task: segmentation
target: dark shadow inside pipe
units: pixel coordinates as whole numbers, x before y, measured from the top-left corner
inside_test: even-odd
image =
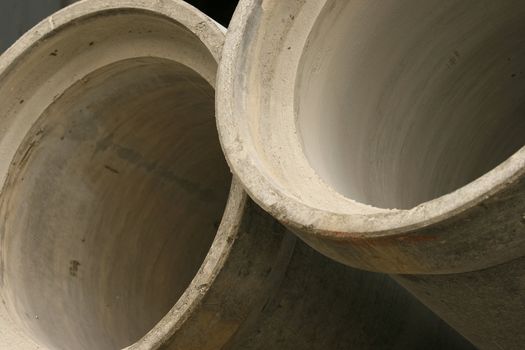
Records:
[[[455,190],[469,183],[497,166],[525,144],[525,7],[521,1],[498,2],[490,1],[422,1],[412,0],[356,3],[343,0],[330,0],[312,30],[299,68],[296,101],[297,122],[306,156],[321,178],[337,191],[349,198],[378,207],[407,209]]]
[[[130,345],[151,329],[173,306],[196,274],[212,243],[226,203],[231,177],[220,148],[215,128],[213,87],[198,74],[184,65],[161,59],[139,58],[119,62],[97,70],[71,87],[46,110],[20,147],[11,167],[4,193],[3,210],[17,215],[6,215],[3,220],[4,236],[2,257],[6,265],[4,290],[10,310],[37,342],[52,349],[114,350]]]

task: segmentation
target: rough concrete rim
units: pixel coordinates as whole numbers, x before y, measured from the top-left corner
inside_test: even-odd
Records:
[[[214,21],[190,5],[180,0],[163,1],[133,0],[115,0],[110,2],[103,0],[86,0],[74,4],[48,17],[26,33],[5,52],[0,58],[0,77],[4,75],[10,68],[18,63],[18,59],[40,41],[51,35],[57,30],[75,20],[117,9],[135,10],[144,11],[169,18],[179,23],[197,36],[200,41],[205,45],[217,62],[219,61],[225,33],[225,29]],[[224,216],[235,220],[222,220],[209,252],[191,283],[170,311],[159,321],[157,325],[138,341],[125,349],[158,349],[179,329],[206,294],[227,259],[233,243],[244,208],[247,196],[235,179],[233,179]],[[0,340],[16,345],[16,349],[45,349],[35,343],[17,326],[9,323],[9,316],[3,305],[0,305],[0,320],[9,324],[0,335]],[[0,154],[0,159],[5,162],[9,158],[4,154]]]
[[[241,0],[231,21],[218,71],[216,106],[219,135],[226,158],[230,166],[250,196],[263,208],[288,227],[316,241],[349,242],[370,246],[379,241],[384,242],[392,237],[392,241],[409,240],[417,230],[465,212],[501,192],[505,187],[516,183],[525,177],[525,147],[523,147],[498,166],[470,183],[450,193],[423,203],[411,209],[403,210],[394,210],[374,208],[377,212],[370,214],[346,214],[319,209],[306,204],[288,193],[273,180],[272,176],[261,164],[261,160],[255,152],[250,130],[244,122],[247,115],[234,109],[233,101],[238,99],[245,103],[244,96],[235,93],[236,75],[232,73],[241,67],[251,68],[245,57],[245,52],[250,49],[249,42],[252,38],[247,34],[253,26],[258,26],[256,16],[264,12],[264,5],[255,0]],[[519,256],[506,256],[499,262],[503,262]],[[399,273],[422,273],[413,271],[395,270]],[[438,271],[426,270],[423,273],[434,273]],[[473,270],[469,267],[464,270]]]

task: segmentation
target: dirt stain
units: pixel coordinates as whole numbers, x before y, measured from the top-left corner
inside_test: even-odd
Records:
[[[75,260],[71,260],[70,263],[69,272],[71,276],[76,277],[79,269],[80,264],[81,265],[79,261]]]

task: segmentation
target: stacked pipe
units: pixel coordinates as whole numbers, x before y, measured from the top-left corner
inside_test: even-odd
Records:
[[[392,276],[479,348],[515,349],[522,343],[523,286],[519,263],[523,250],[523,124],[520,114],[523,8],[518,2],[494,3],[396,1],[387,3],[370,1],[240,1],[226,37],[223,27],[181,0],[84,0],[58,12],[28,32],[0,58],[0,184],[0,349],[349,349],[469,349],[473,346],[392,280]],[[323,257],[289,233],[287,228],[320,252],[339,262]]]

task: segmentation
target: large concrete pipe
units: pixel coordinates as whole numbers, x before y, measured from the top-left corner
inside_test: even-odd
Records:
[[[454,314],[463,321],[446,318],[483,348],[519,348],[525,341],[525,323],[516,316],[525,313],[525,272],[519,259],[525,254],[525,125],[523,95],[525,91],[525,8],[522,1],[444,1],[438,0],[360,1],[333,0],[315,1],[242,0],[231,22],[219,70],[217,104],[219,135],[230,166],[256,202],[315,248],[337,261],[356,267],[395,274],[452,274],[478,272],[433,279],[422,276],[410,279],[413,291],[444,316]],[[474,293],[478,293],[475,303],[464,302]],[[495,274],[485,270],[504,263]],[[488,321],[483,315],[495,316]]]
[[[232,231],[232,224],[215,235],[229,192],[230,174],[223,161],[214,126],[214,81],[224,33],[215,23],[189,6],[177,1],[162,2],[121,0],[108,2],[95,0],[76,4],[48,18],[26,34],[2,56],[0,63],[0,141],[1,221],[0,276],[2,298],[11,318],[42,347],[52,349],[117,349],[137,341],[160,321],[153,340],[138,341],[138,347],[149,348],[176,328],[163,326],[183,317],[175,316],[183,306],[188,310],[199,297],[198,286],[187,289],[192,279],[205,286],[227,250],[221,243]],[[215,238],[219,246],[212,250],[218,256],[206,271],[198,271],[211,248]],[[20,337],[13,336],[3,348],[17,348]],[[0,332],[7,334],[10,323],[5,316]],[[179,297],[187,301],[172,309]]]
[[[215,72],[224,37],[222,29],[208,18],[181,1],[112,0],[82,1],[48,18],[24,36],[0,58],[0,180],[2,187],[0,206],[0,349],[18,350],[61,350],[162,349],[200,350],[228,348],[247,349],[401,349],[413,348],[442,349],[470,349],[471,345],[387,277],[355,271],[324,259],[304,246],[295,247],[296,239],[248,199],[235,180],[230,188],[231,175],[221,153],[214,120]]]

